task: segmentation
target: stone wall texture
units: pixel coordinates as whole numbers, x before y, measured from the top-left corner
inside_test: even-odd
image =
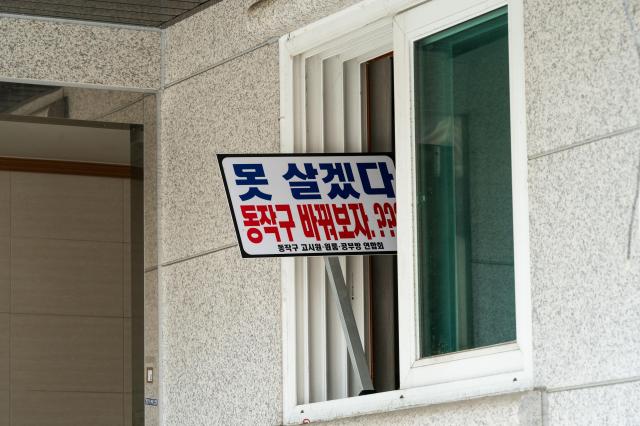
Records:
[[[640,376],[640,308],[640,229],[637,202],[640,157],[640,67],[639,47],[640,2],[623,0],[524,0],[526,81],[535,384],[539,391],[494,397],[341,420],[332,424],[544,424],[635,424],[640,418],[634,404],[639,388],[632,378]],[[214,154],[238,152],[276,152],[279,148],[278,48],[274,38],[356,3],[352,0],[267,0],[252,7],[250,0],[226,0],[167,29],[166,88],[163,94],[160,159],[160,260],[159,287],[161,306],[162,425],[250,422],[278,425],[282,420],[279,263],[273,260],[240,260]]]
[[[47,20],[14,18],[3,16],[0,20],[0,38],[3,42],[0,46],[0,78],[39,80],[63,84],[88,84],[100,86],[112,86],[125,88],[154,90],[159,88],[160,80],[160,32],[108,26],[93,26]]]

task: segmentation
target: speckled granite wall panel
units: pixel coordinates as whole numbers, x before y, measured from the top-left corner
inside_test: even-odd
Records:
[[[617,425],[630,426],[640,424],[640,381],[630,383],[566,391],[548,394],[548,426],[575,425]]]
[[[622,0],[569,0],[560,2],[556,0],[525,0],[525,43],[528,146],[529,154],[534,154],[634,125],[640,124],[640,64],[634,41],[634,35],[625,14]]]
[[[420,408],[404,410],[381,414],[357,417],[332,422],[322,423],[338,426],[354,426],[358,425],[375,426],[438,426],[442,425],[453,426],[486,425],[523,425],[532,426],[541,424],[541,396],[539,392],[528,392],[471,400],[448,404],[443,404]]]
[[[530,192],[531,254],[533,305],[534,359],[537,385],[550,387],[567,386],[640,375],[640,310],[637,303],[640,298],[640,219],[636,210],[632,228],[631,222],[640,158],[640,132],[634,132],[529,161]]]
[[[168,89],[163,93],[161,161],[161,205],[162,225],[161,262],[174,260],[233,243],[236,239],[224,189],[216,158],[216,153],[254,153],[277,152],[279,148],[278,46],[267,46]]]
[[[162,409],[165,426],[200,425],[233,425],[254,424],[269,425],[282,424],[281,409],[282,404],[280,275],[278,259],[259,259],[243,260],[237,247],[228,249],[163,268],[160,282],[162,298],[161,327],[163,331],[161,337],[163,394]]]
[[[266,0],[250,10],[248,9],[256,0],[225,0],[170,27],[167,32],[166,69],[166,78],[169,83],[188,76],[255,46],[270,38],[284,34],[337,11],[357,2],[359,0]]]
[[[158,349],[158,307],[157,303],[158,295],[157,287],[158,285],[157,270],[153,270],[145,273],[145,280],[144,284],[145,288],[144,299],[145,304],[144,309],[144,318],[145,334],[144,338],[145,344],[145,361],[157,367]]]
[[[144,129],[144,239],[144,264],[146,269],[158,265],[157,244],[157,218],[158,214],[157,193],[157,176],[158,172],[157,149],[157,104],[156,95],[149,95],[144,98],[143,106],[144,119],[143,117]]]
[[[130,105],[142,99],[143,95],[139,93],[127,91],[119,91],[65,87],[64,94],[67,98],[69,113],[69,118],[80,120],[90,120],[99,121],[107,115],[128,105]]]
[[[146,31],[100,26],[90,26],[82,24],[59,23],[48,21],[0,17],[0,77],[9,78],[17,78],[117,86],[131,88],[158,88],[160,76],[160,32]]]
[[[139,97],[139,100],[132,104],[125,106],[99,118],[99,121],[118,123],[139,124],[144,124],[144,99]]]

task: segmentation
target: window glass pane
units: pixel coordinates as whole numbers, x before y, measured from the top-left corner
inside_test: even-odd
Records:
[[[512,216],[507,14],[504,8],[415,42],[415,88],[417,223],[421,357],[426,357],[516,340]]]

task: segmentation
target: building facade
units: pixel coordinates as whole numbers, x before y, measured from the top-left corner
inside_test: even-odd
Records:
[[[145,389],[145,397],[158,399],[158,405],[145,407],[147,425],[271,424],[303,423],[440,425],[487,424],[557,425],[574,424],[640,424],[640,200],[640,2],[629,0],[552,1],[548,0],[475,1],[411,0],[224,0],[162,30],[15,15],[0,15],[0,81],[63,86],[69,92],[71,118],[111,120],[145,125],[145,365],[155,367],[159,379]],[[489,352],[471,344],[466,359],[447,358],[450,367],[420,375],[408,354],[417,315],[410,284],[417,280],[412,239],[417,221],[408,210],[398,232],[406,231],[398,257],[398,385],[375,395],[353,396],[345,350],[323,347],[302,354],[298,328],[307,313],[287,290],[302,284],[294,276],[302,268],[286,259],[242,259],[215,155],[220,153],[341,152],[359,149],[330,144],[350,133],[348,121],[330,122],[335,107],[349,108],[348,60],[362,56],[362,63],[392,52],[395,144],[399,209],[412,192],[414,154],[409,148],[416,98],[412,80],[419,71],[410,60],[414,41],[477,20],[497,10],[505,10],[502,74],[493,70],[493,50],[471,60],[475,76],[465,87],[482,101],[473,111],[500,110],[510,118],[510,133],[491,120],[485,137],[497,140],[504,131],[510,134],[510,169],[503,173],[514,191],[491,184],[480,189],[492,205],[499,205],[498,191],[507,191],[513,234],[489,238],[493,242],[506,238],[513,249],[497,263],[510,265],[513,302],[503,300],[505,290],[488,289],[485,315],[512,315],[512,336],[495,342],[513,342],[512,352]],[[506,103],[496,104],[497,91],[473,90],[495,84],[476,75],[500,79],[507,89]],[[314,134],[313,105],[320,105],[321,129]],[[363,80],[355,73],[358,109]],[[501,149],[492,145],[478,167]],[[327,307],[325,333],[331,334],[331,310]],[[485,333],[492,334],[500,322],[489,322]],[[344,360],[335,375],[333,355]],[[487,213],[488,220],[505,218],[497,211]],[[309,360],[323,350],[324,364]],[[320,83],[313,85],[314,69],[320,72]],[[324,274],[305,265],[306,274]],[[312,105],[314,91],[323,100]],[[509,302],[516,311],[502,312]],[[487,260],[486,269],[498,268]]]

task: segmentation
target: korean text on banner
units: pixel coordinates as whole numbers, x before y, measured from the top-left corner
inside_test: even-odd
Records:
[[[296,155],[266,154],[262,155],[217,155],[220,165],[243,257],[358,255],[387,254],[396,252],[396,224],[395,169],[392,157],[384,154],[366,155],[337,154],[328,155]]]

